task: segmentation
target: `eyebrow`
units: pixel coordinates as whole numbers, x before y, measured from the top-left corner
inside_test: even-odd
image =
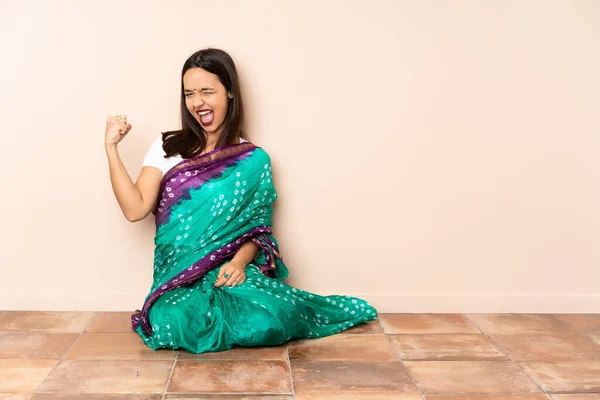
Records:
[[[211,90],[215,90],[212,88],[206,87],[208,88],[203,88],[199,91]],[[192,92],[192,90],[188,89],[184,89],[184,92]]]

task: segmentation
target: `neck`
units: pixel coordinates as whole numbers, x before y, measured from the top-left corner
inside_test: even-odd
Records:
[[[220,136],[220,132],[211,133],[205,132],[205,137],[207,141],[205,148],[201,154],[204,154],[214,150],[216,144]]]
[[[207,141],[207,148],[210,147],[214,147],[215,146],[220,136],[220,133],[216,132],[214,133],[205,133],[205,137]]]

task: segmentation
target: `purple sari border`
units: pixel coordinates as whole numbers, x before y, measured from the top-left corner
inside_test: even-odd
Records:
[[[280,254],[276,247],[275,243],[269,240],[267,243],[268,238],[257,236],[259,237],[251,237],[250,240],[254,243],[261,249],[265,252],[265,264],[259,266],[262,273],[269,270],[274,270],[276,267],[276,258],[281,258]]]
[[[189,171],[183,171],[185,178],[173,178],[174,187],[166,186],[166,192],[162,192],[164,197],[158,199],[154,211],[157,226],[161,226],[169,221],[170,212],[173,207],[182,200],[190,198],[190,191],[200,187],[208,181],[212,179],[217,178],[229,167],[250,155],[247,153],[225,160],[222,164],[205,169],[201,174],[199,170]],[[188,176],[193,179],[186,184]],[[174,182],[178,179],[180,182]]]
[[[140,325],[147,335],[152,334],[152,328],[148,316],[149,310],[153,303],[162,295],[169,291],[189,284],[201,278],[208,272],[220,265],[222,261],[235,254],[246,240],[251,240],[256,244],[265,252],[266,263],[259,265],[260,271],[267,275],[276,268],[276,259],[281,259],[281,255],[274,242],[269,239],[267,235],[272,233],[270,226],[262,226],[254,228],[233,242],[208,254],[188,268],[178,273],[174,277],[152,292],[147,298],[141,310],[137,310],[131,317],[132,326],[136,330]]]
[[[223,152],[227,153],[231,150],[238,148],[240,152],[245,152],[249,150],[252,150],[258,147],[250,142],[244,142],[242,143],[232,144],[221,147],[204,154],[198,155],[189,159],[184,159],[167,171],[161,181],[161,187],[171,178],[181,172],[181,171],[187,164],[196,165],[204,163],[208,166],[211,164],[205,161],[216,162],[223,160],[214,158],[218,153]],[[237,152],[233,152],[233,156],[237,155]]]
[[[204,164],[200,164],[204,158],[197,157],[189,160],[185,160],[180,163],[180,169],[175,170],[175,167],[166,174],[167,180],[163,180],[159,193],[161,193],[152,212],[156,215],[156,223],[158,227],[169,221],[170,211],[173,206],[183,199],[189,199],[189,193],[192,188],[198,188],[211,179],[218,177],[229,167],[250,155],[257,146],[246,143],[227,146],[216,150],[221,151],[235,148],[240,151],[234,151],[216,160]],[[217,154],[213,151],[200,157],[204,157],[212,153]],[[244,147],[237,149],[240,146]]]

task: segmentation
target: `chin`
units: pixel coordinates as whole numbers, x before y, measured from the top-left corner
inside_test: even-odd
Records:
[[[196,119],[200,128],[202,129],[207,133],[212,134],[218,130],[218,126],[217,128],[215,128],[215,124],[213,121],[213,124],[211,126],[207,127],[203,126],[200,120]]]
[[[218,130],[218,128],[216,129],[212,127],[207,128],[209,129],[203,127],[204,131],[209,134],[215,134]]]
[[[213,123],[210,127],[203,127],[204,131],[210,134],[214,134],[219,132],[222,128],[222,124],[218,125],[217,125]]]

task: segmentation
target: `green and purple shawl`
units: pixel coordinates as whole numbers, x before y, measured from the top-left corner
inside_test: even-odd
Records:
[[[263,149],[247,142],[223,147],[181,162],[166,173],[161,182],[159,198],[153,212],[156,217],[156,227],[154,263],[154,281],[142,308],[132,315],[132,324],[135,330],[140,327],[147,334],[152,334],[152,326],[149,320],[149,311],[158,298],[172,290],[193,283],[234,256],[244,242],[250,240],[260,248],[256,260],[261,272],[268,277],[283,280],[289,272],[282,261],[277,242],[271,233],[273,205],[277,197],[272,178],[270,157]]]

